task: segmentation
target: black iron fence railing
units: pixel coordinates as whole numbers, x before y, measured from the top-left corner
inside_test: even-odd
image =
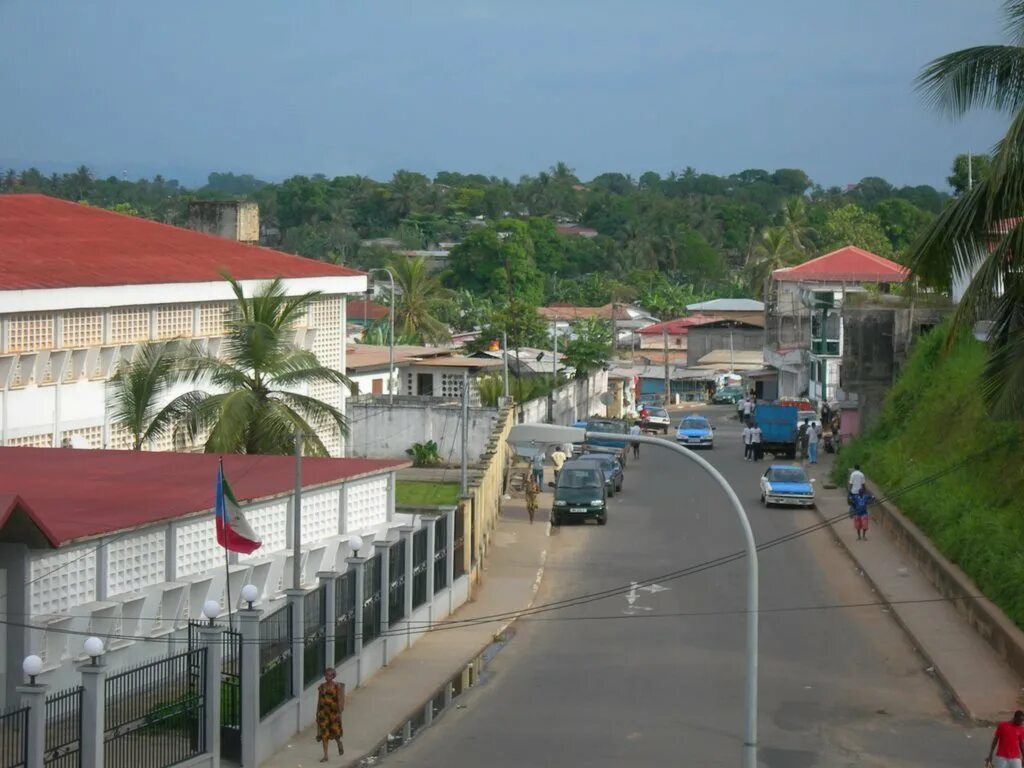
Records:
[[[378,554],[368,559],[364,565],[363,614],[363,634],[362,639],[364,647],[380,636],[382,619],[381,600],[382,556]]]
[[[123,671],[107,678],[105,685],[105,767],[110,768],[163,768],[202,754],[205,750],[204,716],[206,695],[205,684],[206,648],[199,648]]]
[[[326,586],[322,586],[304,596],[303,623],[303,684],[307,687],[319,679],[326,668]]]
[[[260,621],[260,675],[259,708],[261,719],[295,696],[292,680],[292,665],[293,661],[292,642],[292,604],[287,604]]]
[[[406,564],[406,539],[401,539],[392,545],[389,550],[388,604],[389,625],[393,625],[405,618]]]
[[[436,518],[434,529],[434,541],[435,545],[434,554],[434,590],[435,594],[448,586],[447,579],[447,525],[448,521],[446,517]]]
[[[241,703],[242,699],[241,664],[243,649],[241,633],[221,626],[222,634],[222,660],[220,694],[220,753],[222,758],[235,762],[241,761]],[[200,626],[207,626],[206,622],[190,621],[188,627],[189,650],[201,647]],[[198,675],[199,670],[193,669],[193,675]]]
[[[339,664],[346,659],[354,655],[356,631],[355,623],[356,613],[356,601],[355,578],[354,572],[349,571],[338,576],[335,583],[335,664]]]
[[[27,758],[28,734],[28,707],[22,707],[0,712],[0,764],[5,768],[21,768],[26,765]]]
[[[79,768],[81,755],[81,713],[82,689],[80,685],[48,695],[46,699],[46,731],[44,739],[44,765],[54,768]]]
[[[454,516],[454,533],[453,550],[452,554],[453,558],[453,578],[458,578],[462,576],[466,573],[465,555],[465,545],[466,541],[465,526],[465,514],[463,508],[460,507],[456,509]]]
[[[413,609],[419,608],[427,601],[427,576],[429,564],[427,560],[428,550],[428,529],[422,529],[414,532],[413,541]]]

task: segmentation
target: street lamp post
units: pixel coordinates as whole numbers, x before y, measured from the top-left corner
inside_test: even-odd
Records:
[[[390,269],[382,267],[368,270],[368,274],[372,275],[375,272],[383,272],[388,275],[390,284],[391,300],[391,304],[389,314],[389,375],[388,398],[389,406],[393,405],[393,400],[395,384],[394,356],[395,344],[395,310],[396,300],[394,276]]]
[[[584,443],[590,438],[621,440],[625,445],[628,441],[660,446],[681,455],[694,463],[712,477],[725,494],[737,517],[743,534],[747,564],[746,627],[746,662],[745,721],[742,768],[757,768],[758,665],[759,574],[757,548],[748,516],[735,492],[721,473],[705,459],[694,452],[667,439],[643,435],[618,435],[602,432],[588,432],[583,428],[545,424],[525,424],[512,427],[507,440],[513,446],[534,446],[538,444]]]

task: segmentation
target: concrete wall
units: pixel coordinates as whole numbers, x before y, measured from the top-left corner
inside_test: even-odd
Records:
[[[760,328],[695,327],[688,331],[687,354],[687,366],[695,366],[700,358],[715,350],[754,351],[762,352],[764,344],[764,330]]]
[[[188,208],[188,228],[208,234],[242,242],[257,242],[259,238],[259,211],[257,203],[249,201],[222,201],[206,200],[190,202]]]

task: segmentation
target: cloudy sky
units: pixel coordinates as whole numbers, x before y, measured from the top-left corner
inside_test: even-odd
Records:
[[[84,163],[104,174],[166,174],[194,184],[212,170],[248,172],[274,180],[296,173],[365,174],[384,179],[400,167],[431,173],[444,169],[517,177],[565,160],[584,179],[605,171],[666,173],[689,166],[719,174],[754,168],[800,167],[825,186],[879,174],[898,184],[942,184],[956,152],[988,150],[1007,122],[1001,115],[983,114],[955,123],[930,111],[913,92],[912,80],[923,64],[946,51],[1002,39],[999,0],[355,0],[177,0],[161,3],[132,0],[0,0],[0,164],[58,170]]]

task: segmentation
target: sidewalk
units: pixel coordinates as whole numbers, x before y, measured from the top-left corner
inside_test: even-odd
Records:
[[[428,633],[359,688],[348,692],[344,714],[345,754],[339,758],[334,743],[330,744],[328,766],[355,766],[417,708],[423,705],[449,680],[482,651],[509,622],[503,620],[462,628]],[[550,508],[550,494],[541,494],[537,522],[530,525],[522,499],[506,500],[474,600],[461,607],[448,620],[461,620],[522,610],[532,604],[542,575],[549,540],[546,509]],[[315,739],[315,725],[295,735],[287,745],[262,764],[263,768],[293,768],[317,765],[322,755],[322,747]]]
[[[967,716],[981,723],[990,723],[1008,719],[1021,701],[1022,681],[974,629],[964,620],[881,526],[872,524],[867,541],[858,541],[851,522],[845,517],[832,525],[833,533],[883,600],[888,603],[892,614],[907,633],[918,650]],[[818,480],[818,513],[824,520],[848,511],[845,488],[825,489],[831,470],[831,456],[820,452],[825,462],[812,466],[806,465],[809,475]]]

